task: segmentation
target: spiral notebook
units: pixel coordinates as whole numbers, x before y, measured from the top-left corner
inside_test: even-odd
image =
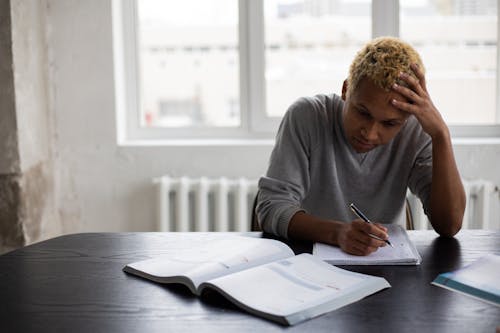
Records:
[[[362,256],[352,255],[345,252],[338,247],[321,243],[315,243],[313,246],[313,254],[323,260],[333,265],[419,265],[421,262],[421,257],[411,240],[410,240],[406,231],[401,225],[394,224],[385,225],[388,229],[389,239],[395,248],[388,246],[379,248],[377,251],[366,256]]]

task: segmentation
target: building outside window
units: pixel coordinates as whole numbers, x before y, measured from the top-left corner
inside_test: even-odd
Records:
[[[127,0],[117,11],[122,23],[115,30],[123,29],[123,60],[126,131],[128,137],[161,139],[186,138],[273,138],[280,119],[289,105],[299,97],[321,93],[339,93],[354,54],[364,43],[377,34],[371,27],[391,19],[398,23],[395,28],[389,28],[385,34],[399,36],[413,45],[421,54],[427,70],[427,84],[434,102],[449,124],[473,128],[465,133],[470,136],[485,136],[482,125],[489,129],[488,135],[499,135],[500,119],[498,108],[498,51],[497,2],[493,0],[397,0],[384,1],[352,0],[185,0],[181,2],[168,0]],[[380,2],[396,11],[372,10]]]

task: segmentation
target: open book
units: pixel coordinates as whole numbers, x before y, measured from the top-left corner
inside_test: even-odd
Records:
[[[454,291],[486,301],[500,307],[500,255],[490,254],[480,258],[472,263],[456,271],[439,274],[431,284],[438,286]]]
[[[201,295],[205,288],[214,289],[236,305],[253,314],[287,325],[292,325],[349,304],[390,286],[388,282],[383,278],[351,272],[332,266],[309,254],[294,255],[293,251],[285,244],[276,240],[235,236],[231,236],[225,239],[216,240],[178,255],[165,256],[132,263],[125,266],[124,271],[160,283],[180,283],[186,285],[195,295]]]
[[[394,247],[389,246],[381,247],[376,251],[366,256],[357,256],[346,253],[338,247],[316,242],[313,246],[313,254],[323,260],[334,265],[417,265],[421,263],[421,258],[416,248],[409,238],[405,229],[399,225],[395,224],[384,225],[388,228],[389,239]]]

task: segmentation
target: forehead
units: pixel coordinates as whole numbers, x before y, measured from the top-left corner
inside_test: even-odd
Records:
[[[407,101],[407,99],[400,94],[394,91],[386,91],[373,83],[371,79],[365,77],[360,80],[357,87],[352,92],[350,98],[350,103],[358,107],[363,107],[372,114],[373,117],[382,119],[407,118],[408,114],[405,112],[398,109],[392,105],[391,100],[396,99],[402,101]]]

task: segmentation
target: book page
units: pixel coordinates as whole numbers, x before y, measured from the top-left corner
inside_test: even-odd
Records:
[[[270,319],[289,324],[295,323],[335,309],[339,307],[353,302],[379,290],[390,286],[385,279],[348,271],[330,265],[309,254],[303,254],[215,279],[203,284],[202,287],[211,287],[218,290],[235,303],[248,311]]]
[[[472,263],[458,270],[438,275],[432,284],[475,297],[489,302],[500,307],[500,255],[493,254],[489,254],[478,259]]]
[[[272,261],[293,256],[293,251],[285,244],[276,240],[236,236],[232,236],[224,239],[214,240],[187,250],[181,251],[167,255],[163,255],[157,258],[141,261],[127,265],[125,271],[151,279],[157,282],[184,282],[179,279],[171,279],[182,275],[192,281],[195,289],[203,282],[213,278]]]
[[[482,257],[470,264],[450,274],[449,278],[453,279],[465,284],[468,284],[480,289],[491,290],[500,296],[500,255],[491,254]]]
[[[349,254],[340,249],[340,247],[319,243],[315,243],[313,247],[313,254],[333,265],[372,265],[395,264],[402,264],[415,265],[421,263],[421,258],[414,245],[408,237],[405,229],[399,225],[394,224],[392,225],[386,225],[390,241],[394,247],[387,245],[366,256],[358,256]]]

